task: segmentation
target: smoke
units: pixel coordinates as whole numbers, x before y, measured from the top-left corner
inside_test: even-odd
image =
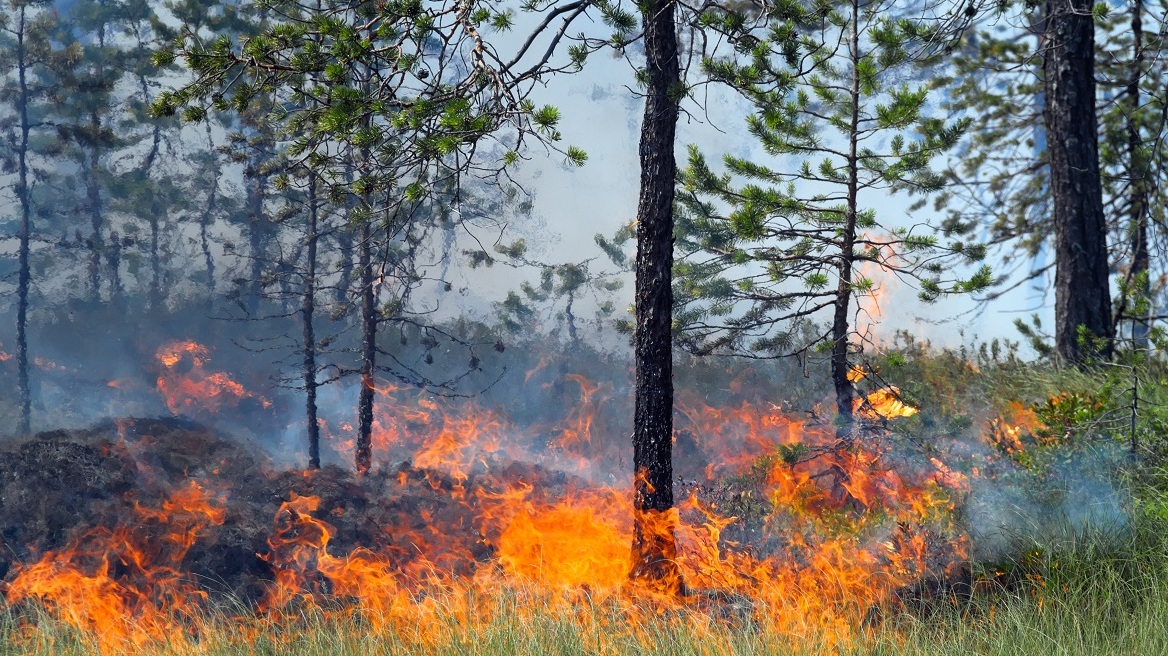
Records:
[[[1076,540],[1088,535],[1104,535],[1118,533],[1128,524],[1131,495],[1116,481],[1116,474],[1128,455],[1117,445],[1091,444],[1084,446],[1062,448],[1056,455],[1058,462],[1048,468],[1034,470],[999,462],[997,471],[988,476],[974,478],[963,512],[972,547],[971,556],[975,561],[990,562],[1013,556],[1036,545],[1048,545]]]

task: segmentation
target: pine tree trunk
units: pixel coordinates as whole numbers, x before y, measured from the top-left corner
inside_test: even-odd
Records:
[[[87,177],[87,196],[89,204],[92,234],[90,244],[91,249],[90,276],[91,298],[95,301],[101,301],[100,286],[103,250],[104,244],[102,233],[104,221],[99,175],[101,156],[100,144],[102,128],[101,116],[96,108],[90,111],[90,129],[93,142],[90,147]],[[105,24],[103,23],[97,28],[97,42],[100,53],[105,50]],[[104,80],[104,54],[99,53],[97,61],[96,77]]]
[[[372,468],[372,446],[371,442],[375,385],[377,312],[372,260],[372,236],[371,221],[367,216],[362,224],[360,235],[359,254],[359,266],[361,274],[361,307],[362,339],[361,382],[358,411],[358,430],[355,455],[355,466],[358,473],[364,475]],[[363,207],[370,207],[367,197]]]
[[[217,191],[220,172],[210,121],[206,121],[206,131],[210,153],[212,158],[212,186],[208,193],[208,201],[200,220],[200,241],[207,281],[208,305],[208,313],[214,301],[215,293],[215,262],[211,251],[209,237],[209,228],[217,208]]]
[[[1094,54],[1094,27],[1091,0],[1047,0],[1046,13],[1044,76],[1046,104],[1044,110],[1050,167],[1050,180],[1056,248],[1056,349],[1059,357],[1076,363],[1091,355],[1110,357],[1112,330],[1105,219],[1103,211],[1095,107]],[[1080,327],[1104,341],[1097,352],[1083,350],[1079,340]]]
[[[1129,173],[1130,178],[1129,223],[1132,257],[1130,275],[1132,287],[1129,293],[1135,306],[1132,316],[1132,347],[1141,350],[1148,348],[1150,286],[1148,276],[1150,262],[1148,246],[1148,163],[1142,153],[1142,145],[1138,121],[1141,98],[1140,88],[1144,55],[1142,23],[1143,0],[1133,0],[1131,23],[1133,46],[1132,73],[1127,86],[1129,106],[1127,118]]]
[[[635,311],[636,315],[635,345],[636,387],[633,445],[634,449],[634,534],[631,578],[649,581],[675,594],[683,589],[675,558],[672,446],[673,431],[672,320],[673,206],[676,173],[675,138],[679,109],[680,80],[674,4],[671,0],[652,0],[644,10],[643,18],[648,86],[639,149],[641,172],[638,210]]]
[[[838,269],[838,285],[834,305],[832,332],[833,345],[831,360],[831,371],[837,406],[837,436],[843,439],[851,438],[853,423],[854,387],[848,376],[850,371],[849,356],[849,318],[856,234],[858,199],[858,168],[859,109],[860,97],[859,4],[857,0],[851,2],[851,20],[849,44],[852,75],[850,93],[851,111],[849,129],[847,204],[845,212],[845,224],[840,245]]]
[[[306,396],[306,425],[308,437],[309,469],[320,469],[320,429],[317,417],[316,347],[313,321],[315,305],[318,228],[317,183],[315,176],[310,170],[308,192],[308,217],[306,235],[306,265],[301,309],[303,336],[303,371]]]
[[[89,206],[92,233],[88,245],[90,249],[89,278],[91,300],[100,301],[101,297],[100,283],[101,277],[103,241],[102,230],[104,222],[103,218],[101,197],[98,179],[98,168],[100,164],[100,157],[98,145],[94,144],[91,148],[89,155],[88,168],[86,172],[86,189]],[[100,118],[94,111],[91,115],[91,128],[94,135],[100,134],[101,127]]]
[[[20,411],[19,433],[23,435],[31,433],[31,398],[27,333],[27,320],[31,274],[30,267],[31,205],[28,162],[29,136],[31,128],[28,109],[29,95],[26,76],[28,64],[26,58],[26,7],[21,3],[19,10],[19,22],[16,32],[17,43],[16,52],[20,92],[17,100],[20,119],[20,140],[18,152],[19,172],[17,191],[21,212],[19,236],[19,256],[17,322],[17,382]]]
[[[354,260],[353,235],[351,229],[347,224],[337,228],[337,249],[339,257],[338,274],[338,283],[335,290],[335,302],[343,308],[349,301],[349,291],[351,287],[354,268]]]
[[[266,183],[266,176],[262,175],[259,170],[263,163],[258,155],[253,165],[255,166],[253,184],[249,190],[249,244],[251,259],[251,267],[249,285],[246,302],[247,313],[252,317],[258,316],[263,290],[263,276],[267,242],[267,223],[264,216],[264,199]]]

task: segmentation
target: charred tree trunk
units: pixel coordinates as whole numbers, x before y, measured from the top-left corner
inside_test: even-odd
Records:
[[[857,219],[859,162],[858,157],[860,85],[859,59],[859,4],[857,0],[851,2],[851,27],[849,43],[852,74],[850,93],[851,109],[849,129],[847,200],[844,231],[841,237],[838,270],[838,284],[835,301],[832,331],[833,346],[831,360],[831,371],[837,406],[837,436],[847,439],[851,437],[853,425],[854,386],[848,375],[850,370],[849,357],[850,334],[849,319]]]
[[[215,262],[210,248],[209,229],[217,209],[217,191],[220,174],[214,140],[211,128],[211,122],[207,121],[206,126],[206,131],[209,149],[212,161],[212,183],[209,191],[207,204],[200,218],[200,242],[207,279],[208,311],[210,311],[215,295]]]
[[[1129,110],[1127,118],[1128,150],[1130,173],[1130,193],[1129,218],[1132,259],[1130,271],[1131,287],[1127,294],[1134,297],[1130,302],[1135,306],[1131,316],[1132,347],[1141,350],[1148,348],[1150,300],[1148,233],[1148,162],[1143,153],[1138,117],[1141,99],[1140,88],[1144,56],[1142,44],[1143,39],[1142,22],[1143,0],[1134,0],[1131,20],[1133,56],[1132,71],[1127,87]]]
[[[316,344],[313,325],[315,306],[318,222],[317,179],[310,170],[308,188],[308,219],[305,239],[306,251],[306,265],[301,310],[303,334],[303,370],[306,395],[306,424],[308,439],[309,469],[320,469],[320,429],[317,416]]]
[[[355,454],[355,466],[358,473],[364,475],[370,470],[372,463],[372,442],[371,442],[375,385],[377,312],[372,259],[372,231],[370,218],[366,217],[361,226],[359,249],[359,266],[361,274],[361,307],[362,339],[361,384],[358,411],[358,430]],[[368,198],[363,206],[369,208]]]
[[[1050,180],[1056,248],[1056,349],[1059,357],[1077,363],[1089,356],[1110,357],[1113,339],[1105,222],[1099,164],[1095,107],[1094,52],[1094,26],[1091,0],[1047,0],[1044,68],[1045,100],[1044,115],[1050,164]],[[1093,337],[1104,340],[1099,347],[1084,350],[1078,338],[1081,328]]]
[[[635,346],[636,390],[633,443],[634,451],[634,530],[631,577],[663,587],[668,592],[681,593],[682,583],[675,559],[674,513],[672,455],[673,422],[672,331],[673,206],[676,174],[675,139],[681,90],[674,0],[651,0],[643,10],[644,39],[648,82],[639,149],[641,171],[638,210],[635,311],[636,315]]]
[[[31,205],[28,158],[29,138],[31,127],[28,108],[29,92],[27,83],[26,8],[21,3],[16,33],[17,45],[16,49],[18,82],[20,90],[17,100],[20,123],[20,140],[18,150],[18,162],[19,176],[16,190],[20,205],[21,216],[19,234],[19,264],[17,297],[17,383],[20,408],[19,433],[25,436],[31,432],[31,398],[27,333],[27,320],[31,274],[30,267]]]

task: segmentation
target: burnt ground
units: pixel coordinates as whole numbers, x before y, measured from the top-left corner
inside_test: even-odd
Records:
[[[459,574],[490,558],[489,536],[480,535],[472,505],[476,494],[503,492],[512,481],[540,479],[539,490],[551,494],[575,483],[567,476],[516,462],[490,474],[471,475],[461,491],[449,477],[405,463],[390,471],[379,471],[361,479],[334,465],[313,473],[273,469],[260,450],[220,437],[202,425],[182,419],[127,419],[73,431],[51,431],[0,446],[0,578],[11,581],[21,563],[34,563],[44,552],[62,550],[99,530],[104,536],[121,527],[141,539],[144,550],[165,548],[165,523],[143,518],[136,508],[159,508],[173,492],[195,480],[225,509],[224,522],[200,529],[197,539],[176,564],[213,595],[256,602],[275,575],[266,558],[277,512],[293,494],[320,497],[317,516],[332,526],[328,549],[331,555],[345,555],[360,545],[387,557],[395,567],[408,568],[410,562],[423,557]]]

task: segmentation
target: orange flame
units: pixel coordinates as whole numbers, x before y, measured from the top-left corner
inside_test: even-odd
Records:
[[[94,634],[103,652],[113,652],[164,640],[175,640],[174,631],[178,617],[196,617],[207,594],[183,574],[180,564],[197,537],[212,525],[223,524],[225,513],[194,480],[155,508],[137,505],[134,520],[110,528],[98,527],[72,537],[67,547],[59,551],[46,553],[36,564],[19,568],[5,595],[9,604],[35,598],[53,610],[61,620],[73,627]]]
[[[205,369],[210,359],[208,348],[194,341],[176,341],[164,345],[157,350],[155,357],[163,368],[156,381],[157,389],[164,399],[171,412],[176,414],[215,415],[223,406],[233,407],[246,398],[257,398],[264,407],[270,407],[270,402],[249,392],[225,372],[209,371]],[[178,365],[187,362],[190,366],[184,370]]]

